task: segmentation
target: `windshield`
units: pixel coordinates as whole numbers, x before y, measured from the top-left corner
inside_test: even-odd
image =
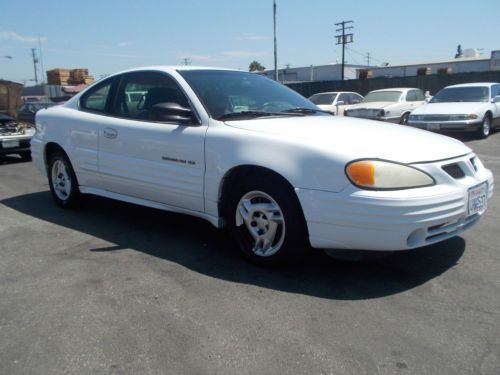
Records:
[[[364,98],[362,102],[364,103],[369,102],[398,102],[401,96],[402,92],[400,91],[380,91],[376,92],[372,92],[368,93],[366,97]]]
[[[441,90],[432,98],[431,103],[458,102],[487,102],[489,97],[489,92],[488,87],[476,86],[478,87],[464,87],[446,88]]]
[[[323,94],[315,94],[313,95],[308,99],[312,102],[317,105],[331,105],[334,101],[338,94],[336,93],[327,93]]]
[[[307,114],[315,115],[319,109],[308,100],[294,91],[272,80],[257,74],[244,72],[212,70],[188,70],[179,72],[194,90],[211,117],[217,119],[229,114],[241,113],[243,118],[245,113],[264,113],[273,114],[296,108],[303,108],[312,110]]]

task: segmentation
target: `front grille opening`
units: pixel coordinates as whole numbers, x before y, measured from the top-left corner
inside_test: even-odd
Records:
[[[443,166],[442,169],[448,174],[455,179],[460,179],[465,177],[465,174],[461,167],[458,164],[454,163],[455,164],[451,164]]]

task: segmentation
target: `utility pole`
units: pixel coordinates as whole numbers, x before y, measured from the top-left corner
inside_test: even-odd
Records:
[[[183,63],[185,66],[190,65],[191,65],[191,63],[190,59],[186,57],[187,58],[183,58]]]
[[[344,81],[344,77],[345,55],[345,45],[348,43],[352,43],[353,41],[353,34],[351,33],[346,34],[346,30],[354,29],[353,28],[353,26],[346,26],[347,24],[352,23],[354,22],[352,21],[343,21],[339,23],[334,24],[336,25],[334,26],[341,26],[342,27],[336,30],[337,33],[341,32],[341,34],[334,35],[337,39],[337,43],[335,44],[342,44],[342,65],[341,80]]]
[[[276,2],[277,1],[273,0],[273,19],[274,39],[274,69],[275,81],[278,81],[278,77],[277,60],[277,46],[276,27]]]
[[[370,54],[371,53],[367,52],[367,66],[370,66]]]
[[[33,48],[31,49],[33,61],[34,66],[35,80],[36,85],[38,85],[38,81],[37,68],[38,59],[36,55],[36,48]]]

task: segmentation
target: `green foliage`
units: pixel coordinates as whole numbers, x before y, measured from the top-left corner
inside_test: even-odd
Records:
[[[251,62],[249,66],[249,71],[251,72],[255,71],[259,71],[260,72],[265,70],[266,68],[257,61],[255,60]]]

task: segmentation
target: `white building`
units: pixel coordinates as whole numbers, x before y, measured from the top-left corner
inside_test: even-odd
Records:
[[[421,69],[426,70],[426,74],[438,74],[440,69],[446,69],[449,74],[459,73],[488,71],[491,70],[491,58],[487,57],[463,57],[438,61],[426,61],[407,64],[395,65],[390,65],[382,67],[371,67],[371,78],[380,77],[399,77],[414,76],[418,75],[418,70]]]
[[[320,65],[316,66],[312,65],[307,67],[294,67],[278,69],[278,80],[281,82],[287,82],[320,81],[324,81],[341,80],[342,64],[329,64],[327,65]],[[363,65],[344,64],[344,79],[357,79],[357,70],[363,68],[367,67]],[[265,70],[262,74],[270,78],[274,79],[274,70]]]

